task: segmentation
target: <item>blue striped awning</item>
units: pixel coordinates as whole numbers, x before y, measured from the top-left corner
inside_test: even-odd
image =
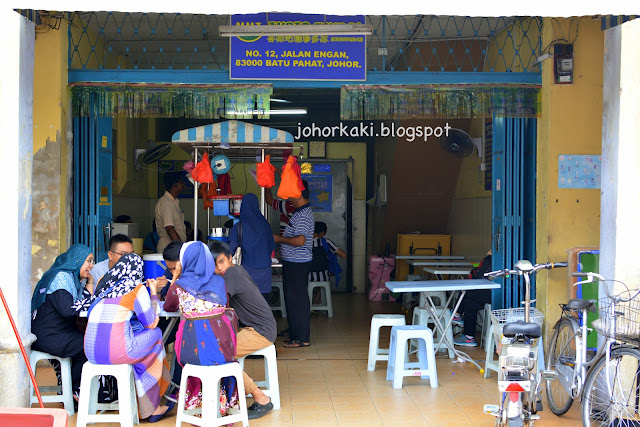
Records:
[[[173,134],[172,139],[172,143],[293,143],[294,139],[291,133],[277,129],[233,120],[213,124],[181,130]]]

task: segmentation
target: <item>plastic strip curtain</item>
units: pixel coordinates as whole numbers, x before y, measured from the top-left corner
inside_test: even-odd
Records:
[[[539,85],[425,85],[415,86],[393,85],[344,85],[341,90],[341,120],[386,120],[420,118],[467,118],[501,116],[528,118],[540,117],[541,96]]]
[[[270,97],[273,91],[273,86],[269,84],[239,85],[225,85],[149,84],[74,83],[72,87],[72,101],[73,115],[79,117],[89,116],[89,99],[94,96],[98,116],[107,117],[149,118],[170,117],[179,117],[201,119],[217,119],[221,117],[233,119],[269,118]],[[254,111],[259,111],[262,113],[254,115]]]

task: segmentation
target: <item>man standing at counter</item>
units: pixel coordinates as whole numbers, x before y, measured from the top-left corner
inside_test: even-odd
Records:
[[[158,201],[155,208],[155,219],[159,240],[157,246],[157,252],[162,253],[167,245],[172,241],[186,241],[186,228],[184,220],[184,213],[181,208],[179,203],[178,196],[184,189],[183,172],[167,172],[164,176],[164,182],[166,190],[164,194]]]
[[[310,306],[308,294],[308,278],[311,265],[314,227],[314,216],[308,200],[310,195],[307,181],[303,180],[304,190],[299,198],[289,199],[296,209],[286,226],[282,236],[278,234],[274,234],[275,243],[281,243],[281,250],[283,278],[283,287],[289,326],[288,333],[290,341],[284,346],[288,348],[306,347],[310,345]]]

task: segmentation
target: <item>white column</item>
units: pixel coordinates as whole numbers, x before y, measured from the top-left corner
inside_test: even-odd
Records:
[[[2,264],[0,284],[24,345],[28,349],[34,338],[30,332],[30,312],[31,286],[30,281],[31,259],[31,192],[33,137],[33,92],[35,25],[4,6],[0,10],[0,37],[2,41],[3,65],[0,69],[0,127],[2,134],[0,145],[0,169],[2,176],[2,207],[0,217],[3,243],[0,247],[0,257]],[[16,407],[28,405],[29,377],[18,343],[4,308],[0,305],[0,407]]]
[[[640,287],[640,264],[638,260],[640,240],[640,74],[640,50],[637,45],[640,38],[640,20],[629,22],[606,31],[605,42],[603,88],[602,167],[601,193],[600,272],[606,278],[620,280],[634,288]],[[621,291],[621,286],[615,286],[616,291]]]

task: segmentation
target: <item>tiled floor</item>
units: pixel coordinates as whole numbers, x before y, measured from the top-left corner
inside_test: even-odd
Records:
[[[462,364],[452,363],[442,352],[437,359],[439,387],[432,390],[428,381],[417,378],[405,378],[402,389],[395,390],[385,381],[386,364],[378,362],[375,372],[368,372],[366,368],[371,314],[380,313],[398,313],[401,305],[394,303],[370,303],[362,294],[352,295],[337,294],[333,296],[335,316],[330,319],[324,314],[312,314],[312,344],[309,348],[285,349],[279,337],[277,344],[282,409],[251,422],[251,426],[310,426],[314,425],[333,426],[352,425],[375,426],[494,426],[494,418],[481,412],[485,403],[498,403],[497,377],[494,371],[489,379],[484,379],[476,367],[469,363]],[[536,426],[580,426],[580,405],[576,403],[564,417],[557,417],[548,410],[545,400],[545,408]],[[256,378],[263,378],[262,360],[247,360],[246,368],[248,373]],[[155,424],[159,426],[175,426],[175,414]],[[484,362],[484,352],[478,349],[469,352],[474,359]],[[42,369],[38,372],[40,378],[53,376]],[[278,318],[280,329],[284,329],[287,320]],[[75,416],[69,420],[68,426],[75,426]]]

